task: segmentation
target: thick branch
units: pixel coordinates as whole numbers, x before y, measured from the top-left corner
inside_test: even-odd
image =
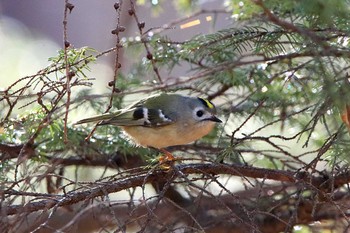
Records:
[[[25,212],[32,212],[40,210],[49,209],[55,207],[70,205],[85,200],[87,200],[128,189],[138,187],[150,182],[168,181],[174,178],[180,178],[184,175],[197,174],[206,174],[211,177],[215,175],[225,174],[249,178],[256,178],[269,179],[277,181],[297,183],[297,182],[309,184],[317,189],[330,190],[330,185],[336,187],[349,182],[350,180],[350,174],[341,174],[333,178],[331,183],[328,178],[324,176],[314,176],[296,175],[296,173],[289,171],[276,170],[237,165],[213,164],[180,164],[168,170],[164,170],[144,171],[128,177],[119,179],[113,182],[109,182],[96,184],[96,186],[80,192],[74,191],[68,193],[64,195],[53,195],[51,199],[27,203],[26,205],[21,205],[1,206],[1,214],[12,215]],[[0,195],[13,194],[13,191],[5,191],[0,192]],[[43,198],[47,198],[47,195],[43,196]]]

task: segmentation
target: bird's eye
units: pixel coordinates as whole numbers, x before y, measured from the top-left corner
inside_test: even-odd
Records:
[[[196,113],[197,117],[202,117],[204,115],[204,111],[202,110],[198,110]]]

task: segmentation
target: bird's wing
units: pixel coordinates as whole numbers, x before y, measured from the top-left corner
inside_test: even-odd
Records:
[[[80,124],[87,123],[96,122],[100,125],[105,125],[128,126],[139,126],[154,127],[158,127],[170,124],[172,124],[174,121],[163,113],[160,109],[149,109],[142,106],[139,107],[127,109],[113,113],[108,113],[80,120],[74,124]]]
[[[159,109],[149,109],[145,107],[141,106],[140,107],[132,108],[125,111],[108,119],[106,119],[100,122],[99,125],[108,125],[110,124],[120,126],[139,126],[154,127],[158,127],[170,124],[172,124],[174,121],[167,116],[163,114],[163,112]]]
[[[109,113],[80,120],[74,124],[79,124],[93,122],[98,122],[98,125],[105,125],[128,126],[135,126],[156,127],[160,127],[166,125],[173,124],[176,120],[176,115],[172,112],[168,112],[164,113],[161,109],[161,107],[166,104],[163,102],[166,98],[173,98],[173,96],[163,94],[162,101],[153,101],[161,95],[157,94],[145,99],[138,101],[126,108],[113,113]],[[168,102],[172,102],[170,99]]]

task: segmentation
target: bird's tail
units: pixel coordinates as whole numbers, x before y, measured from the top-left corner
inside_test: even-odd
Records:
[[[111,119],[112,118],[115,116],[115,113],[107,113],[105,114],[99,115],[83,119],[76,122],[73,124],[75,125],[87,123],[96,122],[100,122]]]

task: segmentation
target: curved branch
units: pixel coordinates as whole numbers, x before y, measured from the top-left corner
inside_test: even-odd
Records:
[[[28,213],[40,210],[46,210],[54,207],[65,206],[80,202],[80,201],[87,200],[128,189],[144,185],[144,184],[157,181],[158,182],[176,178],[180,178],[184,175],[197,174],[205,174],[211,177],[214,175],[231,175],[250,178],[256,178],[269,179],[282,182],[301,183],[307,183],[309,186],[314,187],[318,190],[331,190],[329,186],[338,187],[343,184],[350,182],[350,173],[344,173],[330,179],[325,176],[307,176],[306,173],[296,173],[289,171],[276,170],[253,167],[233,164],[234,165],[206,163],[207,164],[183,164],[172,166],[169,170],[161,169],[150,171],[142,171],[137,174],[131,175],[125,178],[120,178],[113,182],[99,182],[96,186],[83,191],[77,191],[75,190],[63,195],[54,195],[48,200],[37,201],[28,203],[24,205],[12,205],[8,206],[2,205],[0,209],[1,214],[12,215],[26,212]],[[13,194],[13,190],[0,191],[0,195]],[[41,198],[48,198],[47,194]]]

